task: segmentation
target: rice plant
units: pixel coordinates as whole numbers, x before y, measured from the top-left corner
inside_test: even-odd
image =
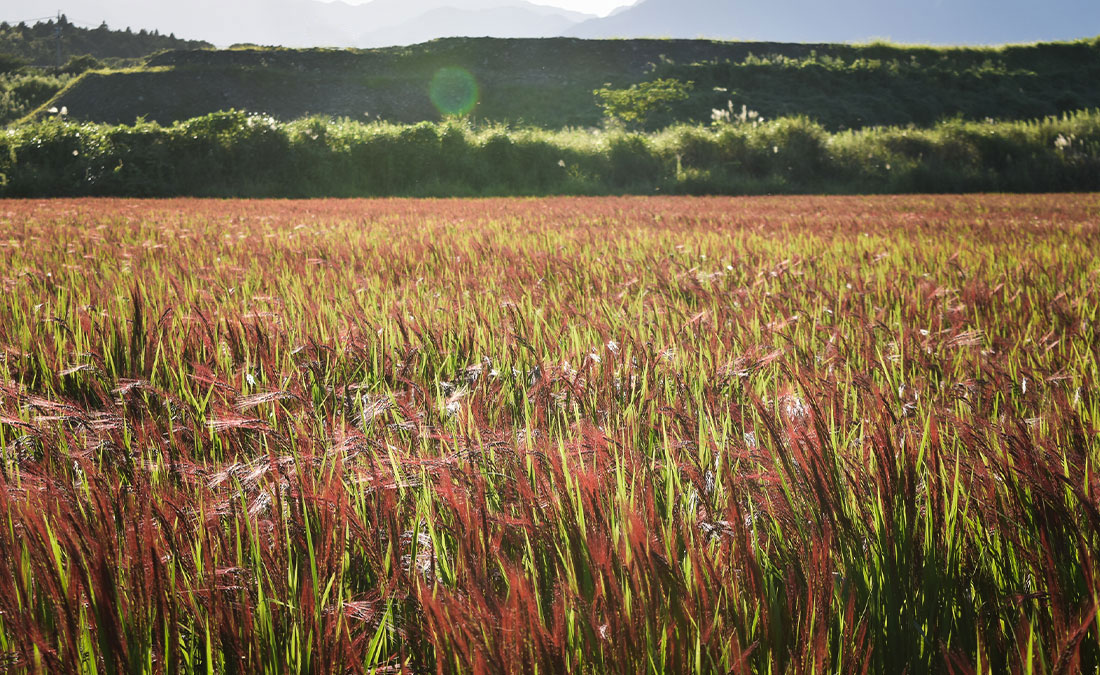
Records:
[[[0,202],[0,443],[0,669],[18,673],[723,672],[756,673],[1070,673],[1100,669],[1100,388],[1100,197],[1085,195],[305,201],[98,200]]]

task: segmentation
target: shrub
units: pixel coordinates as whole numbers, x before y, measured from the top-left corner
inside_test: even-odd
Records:
[[[6,53],[0,53],[0,75],[18,71],[27,65],[27,61],[19,56]]]
[[[662,176],[662,162],[654,152],[646,137],[635,133],[614,133],[609,139],[608,159],[609,165],[607,180],[609,186],[616,189],[635,188],[657,184]]]
[[[891,128],[830,133],[806,118],[783,118],[760,124],[722,124],[714,126],[678,126],[659,133],[513,130],[497,126],[479,130],[464,122],[424,123],[410,126],[312,118],[282,124],[267,116],[230,111],[204,116],[166,127],[151,123],[117,126],[82,124],[55,116],[8,130],[0,139],[0,172],[7,182],[0,189],[1,196],[78,195],[178,195],[303,196],[599,193],[668,190],[736,194],[752,192],[1055,191],[1100,189],[1100,111],[1025,123],[978,123],[955,121],[924,130]]]
[[[606,117],[616,123],[620,123],[630,127],[645,127],[649,125],[669,121],[656,119],[670,112],[672,104],[687,99],[694,85],[692,81],[684,82],[669,78],[660,78],[653,81],[636,84],[624,89],[601,88],[593,92]]]
[[[796,181],[810,181],[823,178],[823,169],[828,162],[825,144],[826,133],[821,126],[805,117],[799,116],[769,121],[761,126],[760,132],[755,136],[756,146],[764,151],[764,156],[770,159],[771,173],[784,176]]]
[[[60,73],[70,75],[78,75],[86,71],[103,67],[102,62],[90,55],[84,55],[72,56],[59,70]]]

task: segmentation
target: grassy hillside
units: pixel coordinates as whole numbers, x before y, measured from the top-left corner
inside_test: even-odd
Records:
[[[137,32],[113,30],[104,25],[91,29],[76,27],[62,16],[59,22],[52,21],[40,22],[33,25],[0,23],[0,124],[6,124],[23,117],[48,101],[77,75],[90,69],[105,67],[123,68],[141,65],[145,57],[158,51],[173,49],[192,49],[211,47],[208,43],[181,39],[143,30]],[[61,29],[61,68],[58,67],[57,33],[58,23]]]
[[[598,125],[602,115],[591,92],[602,87],[622,88],[664,76],[695,83],[689,98],[648,122],[653,128],[677,121],[708,121],[714,108],[752,109],[767,118],[801,113],[833,130],[878,125],[927,125],[946,118],[1020,120],[1100,106],[1100,38],[1084,41],[990,48],[936,48],[887,45],[815,45],[684,40],[471,39],[457,38],[408,47],[358,51],[261,49],[173,51],[152,56],[141,69],[86,73],[50,103],[66,106],[78,120],[128,124],[139,118],[168,123],[228,108],[267,113],[283,121],[313,115],[411,123],[443,117],[428,95],[432,77],[444,67],[460,67],[471,73],[479,91],[473,119],[553,128]]]

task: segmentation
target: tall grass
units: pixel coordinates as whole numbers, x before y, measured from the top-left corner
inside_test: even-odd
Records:
[[[514,130],[499,126],[477,127],[458,122],[424,123],[409,126],[312,118],[284,124],[266,116],[227,111],[163,127],[153,123],[118,126],[83,124],[56,119],[15,127],[0,137],[0,196],[114,195],[135,196],[436,196],[683,193],[708,194],[835,192],[839,193],[1018,191],[1083,191],[1100,189],[1100,112],[1086,112],[1029,122],[945,122],[928,129],[886,127],[831,133],[804,117],[702,126],[681,125],[650,134],[613,130]]]
[[[876,672],[1091,672],[1100,666],[1100,490],[1097,196],[247,202],[97,200],[5,203],[0,238],[7,260],[0,314],[0,657],[13,672]]]

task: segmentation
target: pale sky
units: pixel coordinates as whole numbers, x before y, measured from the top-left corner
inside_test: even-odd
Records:
[[[628,5],[635,4],[633,0],[530,0],[536,4],[555,6],[565,9],[603,16],[617,8]]]
[[[635,4],[637,0],[528,0],[536,4],[558,7],[569,10],[604,16],[619,7]],[[343,0],[349,4],[361,4],[370,0]]]

